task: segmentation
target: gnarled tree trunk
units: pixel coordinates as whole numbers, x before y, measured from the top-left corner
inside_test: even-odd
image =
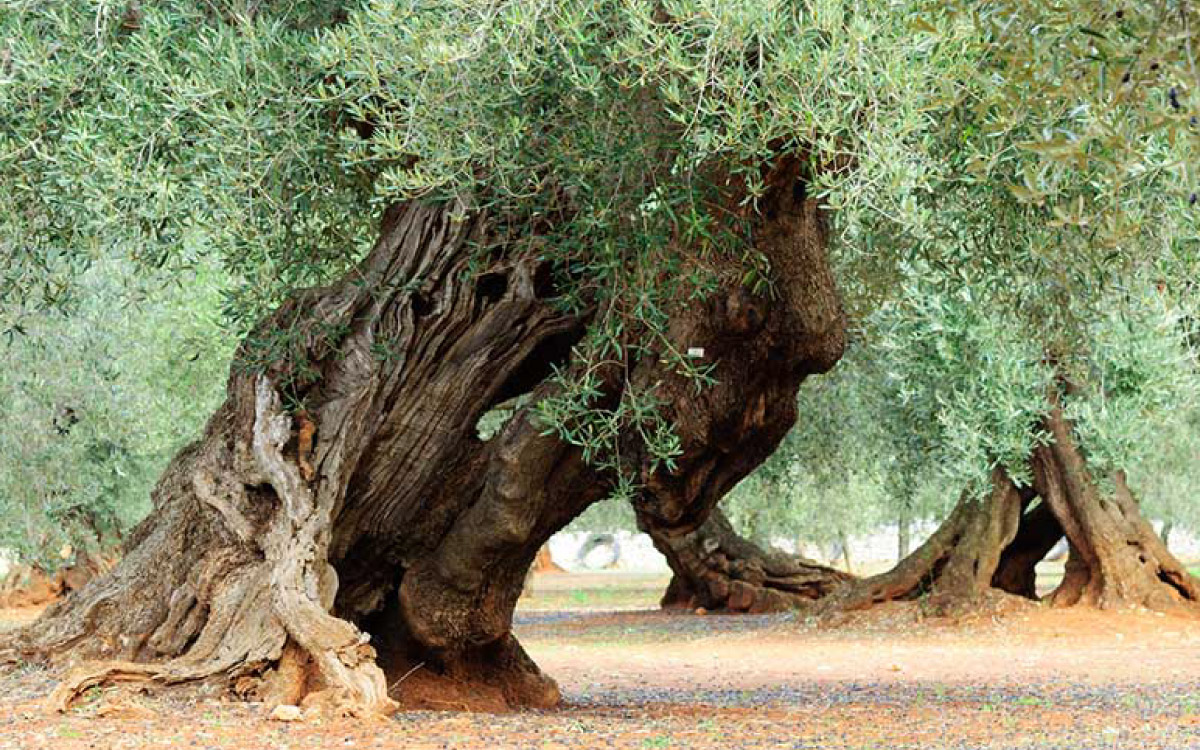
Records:
[[[1023,511],[1027,501],[1002,469],[993,471],[991,491],[981,500],[964,495],[950,515],[930,538],[888,572],[867,578],[838,590],[821,604],[822,611],[831,612],[864,608],[884,601],[911,599],[926,596],[935,611],[946,613],[962,608],[978,606],[993,588],[993,576],[1003,554],[1017,536],[1025,517]]]
[[[931,538],[892,570],[842,588],[819,605],[826,614],[868,607],[879,602],[926,597],[935,614],[954,614],[975,611],[1006,593],[1037,600],[1036,566],[1065,536],[1071,546],[1063,581],[1047,598],[1058,607],[1079,604],[1104,608],[1142,606],[1159,610],[1200,607],[1200,586],[1168,551],[1141,513],[1121,474],[1113,477],[1111,494],[1104,495],[1091,473],[1060,408],[1054,406],[1043,424],[1053,441],[1034,450],[1031,460],[1035,480],[1032,487],[1018,488],[1001,468],[994,470],[991,492],[980,500],[965,495]]]
[[[167,684],[226,674],[237,690],[286,702],[316,692],[352,709],[389,710],[396,658],[376,663],[376,652],[402,653],[431,673],[459,682],[466,673],[487,682],[494,702],[552,705],[558,694],[508,635],[506,619],[528,564],[560,516],[563,523],[598,494],[564,482],[543,490],[548,473],[581,463],[569,449],[545,437],[522,416],[487,444],[474,437],[478,417],[501,400],[534,387],[579,336],[581,321],[563,316],[545,302],[544,270],[532,261],[501,262],[473,277],[467,267],[484,226],[458,206],[412,205],[388,211],[377,246],[355,271],[332,287],[303,291],[255,329],[243,352],[243,361],[266,354],[266,368],[233,368],[225,401],[208,423],[204,437],[175,457],[154,492],[154,511],[134,534],[127,555],[112,573],[57,605],[11,644],[23,655],[106,659],[101,668],[85,668],[63,686],[63,700],[96,681],[147,677]]]
[[[485,218],[461,205],[412,204],[388,210],[376,247],[354,272],[332,286],[299,293],[249,335],[241,359],[262,365],[232,369],[226,400],[210,420],[202,438],[175,457],[154,491],[154,510],[131,537],[126,557],[113,571],[66,599],[2,644],[9,655],[62,661],[105,660],[80,667],[58,691],[61,705],[92,684],[145,679],[168,684],[215,677],[227,679],[235,691],[274,702],[325,699],[347,710],[388,711],[396,703],[443,708],[553,706],[558,688],[529,659],[511,633],[512,614],[528,567],[549,536],[610,489],[613,479],[589,468],[578,449],[546,433],[530,406],[519,410],[492,440],[479,440],[475,426],[484,412],[521,393],[534,405],[557,387],[548,377],[554,364],[565,363],[586,322],[551,306],[550,270],[533,257],[495,258],[478,273],[469,270],[488,229]],[[682,451],[670,473],[649,455],[633,432],[623,440],[622,460],[645,486],[639,506],[674,532],[698,526],[725,491],[772,452],[795,418],[795,392],[805,375],[832,367],[842,349],[842,315],[825,256],[826,231],[817,205],[803,198],[797,162],[774,172],[775,188],[754,231],[755,246],[772,264],[773,294],[755,295],[745,288],[731,258],[716,291],[701,304],[681,299],[672,317],[668,343],[679,350],[702,348],[718,383],[700,390],[655,352],[602,371],[603,399],[616,400],[627,386],[654,390],[680,438]]]
[[[844,314],[830,268],[824,260],[828,241],[826,220],[816,201],[805,198],[799,163],[789,163],[772,175],[773,189],[762,205],[766,218],[755,235],[755,246],[770,262],[776,281],[770,299],[753,295],[735,280],[726,280],[729,292],[708,311],[679,317],[671,331],[682,347],[698,348],[715,364],[716,385],[698,391],[690,382],[655,363],[634,373],[634,383],[658,382],[670,405],[668,416],[684,440],[677,472],[643,472],[644,490],[633,500],[638,523],[668,560],[676,577],[663,600],[664,607],[691,601],[711,609],[785,609],[838,582],[835,572],[803,561],[765,552],[739,538],[716,508],[718,501],[774,451],[797,419],[795,396],[804,377],[831,369],[844,351]]]
[[[738,535],[719,508],[713,510],[706,521],[689,533],[670,535],[647,523],[645,529],[670,565],[673,576],[661,603],[662,608],[759,613],[801,608],[827,595],[840,585],[851,580],[852,576],[794,555],[772,550],[765,550]]]
[[[1200,609],[1200,583],[1179,563],[1146,520],[1120,472],[1113,476],[1106,491],[1092,474],[1060,407],[1055,406],[1046,420],[1046,428],[1054,440],[1048,445],[1039,447],[1034,456],[1035,488],[1059,521],[1070,546],[1063,581],[1049,597],[1056,606],[1080,604],[1106,609],[1141,606],[1157,610]]]

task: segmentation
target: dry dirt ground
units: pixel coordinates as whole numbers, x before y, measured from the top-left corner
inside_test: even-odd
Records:
[[[560,682],[567,704],[557,711],[491,715],[421,712],[373,722],[307,718],[299,723],[270,722],[262,706],[225,702],[219,694],[194,691],[185,697],[99,693],[65,716],[48,713],[42,704],[54,676],[29,667],[0,672],[0,748],[238,748],[674,748],[678,747],[897,748],[1200,748],[1200,621],[1139,613],[1098,614],[1029,609],[1003,618],[954,623],[919,620],[919,606],[888,607],[835,627],[820,627],[795,616],[670,615],[652,611],[599,611],[597,604],[649,606],[662,581],[603,579],[548,576],[518,614],[517,633],[534,659]],[[34,613],[6,611],[0,620],[10,626]],[[581,580],[586,586],[583,598],[572,593]]]

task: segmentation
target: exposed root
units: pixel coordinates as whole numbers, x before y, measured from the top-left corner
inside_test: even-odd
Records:
[[[802,608],[854,579],[850,575],[799,557],[772,550],[764,550],[739,536],[721,510],[714,510],[700,527],[688,533],[675,535],[651,525],[648,530],[657,548],[666,556],[674,575],[660,605],[667,609],[703,609],[758,613]]]
[[[867,608],[886,601],[923,599],[928,613],[939,615],[957,615],[981,607],[1001,593],[992,588],[992,579],[1003,552],[1017,535],[1022,518],[1022,498],[1016,487],[1002,470],[994,472],[992,491],[981,501],[964,495],[951,514],[925,543],[889,571],[843,587],[820,603],[819,612],[826,617],[849,611]]]
[[[170,682],[165,678],[168,673],[159,665],[124,662],[114,662],[102,665],[85,665],[69,674],[56,687],[46,701],[53,710],[64,712],[69,710],[73,702],[89,690],[97,686],[156,681]]]

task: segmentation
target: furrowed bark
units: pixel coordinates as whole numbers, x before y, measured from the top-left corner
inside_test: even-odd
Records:
[[[389,711],[394,705],[493,710],[557,704],[558,690],[521,649],[511,632],[513,610],[529,565],[548,537],[613,486],[584,462],[578,449],[545,432],[532,407],[557,387],[547,378],[554,364],[566,365],[587,321],[562,314],[550,303],[549,270],[534,257],[492,257],[481,271],[468,272],[486,238],[486,218],[462,205],[413,204],[388,210],[377,246],[354,272],[330,287],[300,292],[249,335],[242,357],[262,364],[231,371],[226,398],[199,441],[177,455],[155,490],[153,513],[133,535],[127,555],[115,570],[65,600],[5,644],[10,655],[61,661],[105,659],[74,674],[57,694],[63,706],[87,686],[134,679],[169,684],[218,677],[239,693],[273,702],[324,701],[348,713]],[[645,486],[640,507],[672,535],[697,527],[727,489],[769,455],[795,418],[795,390],[807,374],[830,368],[842,351],[842,312],[825,256],[826,232],[817,206],[794,189],[799,167],[782,170],[782,189],[754,230],[755,241],[772,263],[773,294],[754,294],[744,287],[733,257],[704,303],[681,299],[665,338],[678,351],[702,347],[718,384],[703,389],[665,364],[661,351],[602,369],[602,399],[616,403],[625,387],[653,390],[684,447],[672,471],[649,456],[634,429],[621,439],[623,461]],[[524,393],[529,402],[488,442],[477,438],[476,423],[492,407]]]
[[[658,549],[666,558],[673,572],[672,580],[661,602],[662,608],[759,613],[801,608],[828,594],[835,588],[853,579],[850,575],[805,559],[774,550],[764,550],[738,535],[719,508],[712,511],[706,521],[690,533],[672,536],[660,533],[653,526],[648,532]]]
[[[1103,490],[1089,468],[1061,409],[1056,403],[1046,420],[1045,428],[1053,436],[1052,444],[1039,447],[1034,455],[1035,487],[1060,523],[1070,544],[1063,581],[1049,597],[1054,606],[1086,605],[1106,609],[1142,607],[1158,610],[1196,610],[1200,603],[1200,585],[1171,554],[1141,512],[1120,471],[1110,479],[1111,490]]]
[[[387,711],[394,677],[379,670],[364,621],[394,598],[407,570],[436,559],[444,541],[495,503],[482,474],[499,450],[474,438],[479,416],[502,399],[533,387],[581,334],[581,321],[560,315],[544,302],[543,269],[535,261],[500,260],[477,276],[466,272],[483,221],[460,206],[413,205],[389,210],[377,246],[356,270],[335,286],[300,293],[251,333],[250,342],[279,341],[264,371],[233,370],[225,402],[210,421],[203,438],[176,457],[155,490],[154,511],[133,536],[127,555],[114,571],[54,607],[7,645],[15,655],[71,660],[99,658],[119,662],[78,672],[59,693],[64,703],[102,674],[125,674],[171,684],[223,674],[238,692],[327,696],[348,710]],[[522,661],[514,641],[497,657],[508,664]],[[433,632],[420,626],[439,613],[423,610],[410,631]],[[442,661],[473,656],[458,648]],[[305,685],[280,684],[284,672]],[[288,414],[283,399],[300,405]],[[445,639],[424,644],[436,651]]]

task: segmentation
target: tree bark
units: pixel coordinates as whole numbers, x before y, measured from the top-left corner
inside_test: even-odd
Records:
[[[794,555],[763,549],[738,535],[722,512],[714,508],[706,521],[690,533],[672,536],[662,533],[652,526],[646,529],[658,549],[666,558],[673,572],[673,577],[660,603],[664,609],[678,609],[759,613],[801,608],[828,594],[836,587],[852,579],[849,575]]]
[[[1157,610],[1194,609],[1200,604],[1200,585],[1170,553],[1142,515],[1120,472],[1112,480],[1112,491],[1106,496],[1094,479],[1060,408],[1055,404],[1043,424],[1053,441],[1034,450],[1031,459],[1035,480],[1032,488],[1017,488],[1001,469],[994,470],[992,490],[982,501],[965,496],[930,539],[891,571],[839,589],[820,604],[823,614],[865,608],[884,601],[926,597],[935,614],[958,614],[977,611],[1006,594],[1037,600],[1036,565],[1066,536],[1070,549],[1064,579],[1047,598],[1055,606],[1083,605],[1107,609],[1139,606]]]
[[[898,561],[908,556],[911,550],[911,513],[907,503],[902,507],[897,519],[898,539]]]
[[[991,491],[983,498],[977,499],[965,494],[950,515],[930,538],[891,570],[844,587],[822,602],[820,610],[824,613],[862,609],[885,601],[924,598],[935,613],[950,614],[980,606],[992,590],[992,578],[1003,552],[1017,535],[1022,519],[1022,499],[1016,487],[1002,470],[993,471]]]
[[[114,570],[48,610],[39,621],[0,644],[8,656],[63,662],[103,658],[74,672],[55,695],[62,707],[91,685],[133,680],[171,684],[223,676],[236,693],[278,703],[310,700],[348,711],[387,712],[397,705],[499,709],[557,704],[558,687],[531,662],[511,633],[512,615],[527,569],[549,537],[614,485],[584,462],[580,450],[547,433],[531,406],[520,409],[492,440],[480,441],[475,426],[485,411],[522,393],[533,406],[555,391],[551,367],[566,363],[587,322],[552,305],[551,271],[535,257],[490,257],[481,271],[470,272],[488,233],[486,218],[462,205],[409,204],[388,210],[376,247],[351,274],[329,287],[300,292],[250,333],[229,379],[226,400],[209,421],[203,437],[177,455],[154,490],[154,510],[130,538],[126,556]],[[805,375],[832,367],[842,350],[842,313],[825,254],[827,235],[820,209],[799,190],[800,164],[794,160],[771,172],[763,216],[754,221],[754,246],[771,264],[771,293],[755,294],[744,286],[736,257],[714,262],[719,285],[705,300],[680,299],[672,313],[666,344],[680,351],[701,348],[717,384],[699,389],[656,350],[600,369],[602,403],[615,403],[625,387],[655,392],[682,445],[672,471],[650,456],[633,428],[621,438],[622,463],[643,485],[638,507],[671,533],[684,533],[702,523],[724,493],[770,454],[795,419],[795,392]]]
[[[60,694],[63,703],[94,682],[139,676],[170,684],[224,673],[238,692],[280,700],[316,692],[352,710],[389,711],[395,661],[375,663],[376,647],[395,655],[400,642],[429,671],[460,682],[463,672],[485,676],[508,703],[551,705],[558,693],[525,656],[506,629],[525,569],[558,520],[581,510],[597,493],[564,480],[551,492],[541,488],[552,470],[568,476],[581,460],[521,417],[488,444],[475,438],[475,424],[488,408],[537,383],[581,335],[581,321],[558,313],[544,301],[543,269],[534,261],[503,261],[471,277],[467,266],[484,226],[479,218],[463,218],[464,207],[412,205],[389,210],[375,249],[352,274],[331,287],[302,292],[257,327],[242,350],[242,363],[261,357],[265,368],[234,366],[225,402],[210,420],[202,439],[177,455],[154,491],[154,511],[133,535],[127,555],[112,573],[55,606],[17,637],[11,648],[27,656],[116,660],[68,679]],[[373,630],[380,612],[394,610],[386,632]],[[269,357],[252,349],[267,343]]]
[[[805,377],[831,369],[844,352],[844,312],[826,256],[829,229],[819,204],[804,195],[800,163],[792,162],[782,165],[768,180],[771,190],[762,205],[765,219],[755,234],[755,247],[769,260],[776,282],[769,299],[751,294],[732,273],[725,283],[726,292],[706,307],[692,307],[673,321],[672,336],[682,349],[699,349],[714,366],[715,385],[700,390],[657,360],[643,359],[632,381],[644,385],[655,381],[669,406],[667,413],[684,446],[674,472],[652,471],[649,457],[638,456],[644,489],[633,501],[638,523],[668,559],[676,578],[663,603],[681,603],[695,596],[703,607],[726,609],[791,607],[821,586],[834,586],[839,576],[822,567],[765,552],[737,537],[723,516],[705,523],[721,498],[773,452],[796,421],[796,394]],[[728,582],[729,593],[718,583],[711,589],[710,581]]]
[[[1195,609],[1200,605],[1200,585],[1175,558],[1143,516],[1120,471],[1111,478],[1111,490],[1104,491],[1091,472],[1060,407],[1055,404],[1044,425],[1054,441],[1037,449],[1033,461],[1036,489],[1061,524],[1070,545],[1063,580],[1049,598],[1056,607],[1080,604],[1105,609],[1143,606],[1154,610]]]

